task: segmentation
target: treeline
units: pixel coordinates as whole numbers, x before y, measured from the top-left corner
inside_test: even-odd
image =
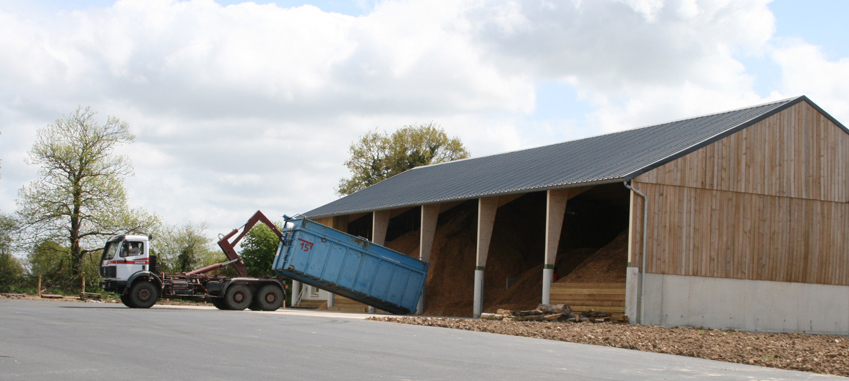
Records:
[[[157,214],[128,206],[124,180],[133,173],[129,158],[114,152],[118,146],[132,143],[134,138],[125,122],[110,116],[102,126],[94,120],[95,113],[89,108],[78,108],[76,111],[39,130],[37,139],[27,157],[27,163],[39,166],[39,178],[20,188],[15,213],[0,213],[0,292],[36,293],[38,275],[42,277],[42,288],[55,293],[79,293],[84,278],[87,292],[96,292],[100,281],[99,268],[104,241],[115,234],[152,235],[151,254],[157,255],[161,272],[180,273],[227,260],[207,235],[205,223],[189,223],[178,226],[165,224]],[[271,264],[277,246],[277,237],[266,227],[261,225],[252,229],[243,240],[241,255],[252,276],[273,275]],[[232,267],[226,266],[218,270],[223,275],[236,275]]]
[[[44,240],[31,247],[23,258],[19,258],[12,254],[11,249],[14,244],[13,228],[14,219],[7,215],[0,215],[0,292],[37,294],[38,275],[42,276],[42,288],[52,293],[67,294],[75,294],[81,291],[83,278],[86,279],[86,292],[99,292],[98,285],[100,280],[99,267],[101,251],[93,250],[86,255],[81,266],[82,272],[79,277],[75,274],[69,247],[51,240]],[[159,227],[152,232],[151,254],[157,255],[160,271],[168,273],[182,273],[226,260],[224,255],[206,234],[205,224],[190,224],[180,226],[171,226]],[[275,275],[271,267],[278,241],[276,236],[266,225],[256,225],[243,240],[241,256],[249,270],[249,276]],[[235,276],[235,270],[229,266],[216,270],[218,275]]]

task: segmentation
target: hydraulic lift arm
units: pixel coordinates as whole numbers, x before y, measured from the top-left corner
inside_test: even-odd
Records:
[[[228,261],[212,265],[187,273],[187,275],[199,274],[211,271],[224,266],[231,263],[237,271],[240,277],[247,277],[247,269],[240,257],[234,248],[243,237],[249,232],[251,228],[259,222],[261,222],[268,226],[278,237],[278,239],[282,238],[282,234],[279,230],[261,211],[258,211],[241,227],[241,232],[232,242],[228,240],[240,231],[240,229],[234,229],[229,233],[221,237],[218,244],[224,252],[228,259]]]

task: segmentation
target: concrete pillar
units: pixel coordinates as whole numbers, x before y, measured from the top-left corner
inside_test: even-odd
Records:
[[[425,262],[429,262],[429,258],[432,250],[432,246],[436,230],[438,218],[441,208],[440,204],[421,205],[420,243],[419,254],[419,259]],[[425,311],[426,287],[424,287],[418,303],[416,314],[420,315]]]
[[[294,280],[292,281],[291,298],[291,302],[293,307],[296,306],[297,299],[300,293],[301,286],[301,282]]]
[[[543,273],[542,290],[542,304],[550,304],[551,283],[553,279],[554,268],[563,222],[567,200],[570,198],[570,189],[547,190],[546,215],[546,226],[545,257]]]
[[[628,318],[631,324],[643,323],[640,320],[640,271],[639,267],[628,266],[626,274],[626,289],[625,314]]]
[[[542,299],[541,304],[550,304],[550,295],[551,285],[553,278],[553,272],[554,272],[553,268],[543,268],[543,278],[542,283],[543,287],[542,294]]]
[[[479,198],[478,213],[477,246],[475,274],[475,289],[473,309],[473,317],[478,318],[482,312],[484,270],[487,258],[491,240],[492,232],[499,203],[498,197]]]
[[[482,312],[483,295],[484,281],[484,271],[481,267],[480,269],[476,268],[474,278],[474,288],[473,317],[477,318],[481,316]]]
[[[332,292],[327,292],[327,304],[328,308],[330,308],[334,307],[335,303],[335,294],[331,293]]]

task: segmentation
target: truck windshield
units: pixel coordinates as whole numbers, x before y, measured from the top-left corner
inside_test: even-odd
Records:
[[[107,242],[103,255],[103,260],[109,260],[113,259],[116,255],[121,245],[119,244],[122,242]]]

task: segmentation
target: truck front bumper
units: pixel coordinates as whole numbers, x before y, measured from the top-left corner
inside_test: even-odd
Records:
[[[100,288],[108,292],[121,291],[126,288],[127,281],[122,281],[111,279],[105,279],[99,283]]]

